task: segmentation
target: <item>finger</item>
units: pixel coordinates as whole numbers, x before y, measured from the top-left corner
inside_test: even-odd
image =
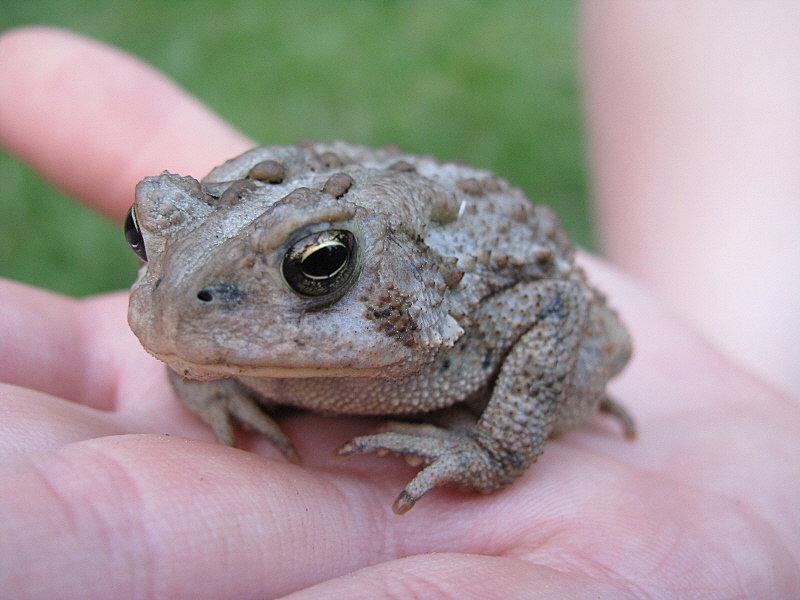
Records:
[[[389,511],[390,494],[379,484],[260,459],[242,452],[164,436],[120,436],[75,444],[56,454],[31,457],[28,463],[0,467],[0,481],[15,484],[0,486],[0,510],[10,518],[0,518],[0,573],[0,586],[14,596],[20,582],[36,581],[41,597],[54,597],[66,589],[71,597],[92,598],[120,597],[114,591],[144,589],[159,597],[225,598],[270,597],[286,594],[381,561],[429,551],[476,552],[513,551],[512,531],[519,531],[518,523],[494,511],[482,512],[492,522],[488,538],[474,505],[463,505],[464,511],[434,511],[398,518]],[[47,579],[36,576],[46,569]]]
[[[110,294],[85,300],[77,300],[7,280],[0,280],[0,293],[4,301],[0,304],[0,381],[103,410],[127,409],[131,413],[152,412],[153,417],[175,418],[185,413],[176,404],[166,381],[163,364],[146,354],[126,324],[127,293]]]
[[[146,356],[127,326],[125,317],[126,299],[124,294],[109,295],[86,301],[79,301],[50,292],[10,281],[0,279],[0,291],[4,300],[0,306],[0,381],[33,389],[55,396],[88,404],[97,408],[109,409],[114,406],[116,378],[121,368],[135,368]]]
[[[11,595],[25,595],[15,585],[36,580],[40,597],[53,597],[68,589],[71,597],[92,598],[118,597],[117,590],[150,589],[152,596],[206,598],[276,597],[363,567],[371,563],[412,553],[414,547],[434,549],[440,543],[425,517],[384,522],[390,514],[388,493],[381,504],[364,505],[364,500],[376,500],[376,486],[335,475],[325,476],[287,464],[263,460],[243,452],[162,436],[120,436],[75,444],[56,454],[31,457],[29,465],[0,466],[0,482],[14,481],[14,486],[0,485],[0,511],[9,516],[0,521],[0,586]],[[465,547],[470,543],[462,527],[447,545]],[[36,575],[44,569],[49,575],[43,579]]]
[[[33,390],[0,383],[0,456],[5,461],[10,461],[14,455],[21,457],[34,452],[53,451],[71,443],[97,437],[127,433],[128,429],[122,426],[119,419],[112,414],[56,398]]]
[[[83,374],[77,369],[83,362],[83,346],[75,317],[78,310],[78,302],[63,296],[6,280],[0,280],[0,290],[3,300],[0,304],[0,381],[25,387],[30,387],[55,396],[73,397],[83,390]]]
[[[121,219],[132,202],[134,186],[144,176],[157,174],[166,169],[184,175],[202,176],[211,168],[251,146],[249,141],[157,72],[125,53],[74,34],[54,29],[27,28],[6,32],[0,39],[0,142],[61,188],[115,219]]]
[[[637,597],[620,582],[616,584],[606,583],[585,575],[561,572],[519,559],[457,554],[426,554],[383,563],[319,584],[305,590],[286,596],[282,600],[309,600],[323,598],[347,598],[351,600],[397,600],[421,598],[457,598],[461,600],[488,600],[593,598],[598,599],[621,600]]]
[[[7,462],[31,454],[58,450],[73,443],[101,437],[134,433],[157,433],[211,440],[211,435],[203,425],[180,408],[167,393],[160,395],[164,398],[156,407],[156,402],[145,397],[144,406],[130,407],[126,410],[110,411],[100,410],[29,389],[0,383],[0,459]]]
[[[298,467],[265,461],[239,451],[167,437],[123,436],[76,444],[55,455],[30,458],[33,468],[0,466],[0,481],[15,483],[0,486],[0,586],[11,596],[23,597],[25,583],[36,582],[40,597],[120,598],[120,590],[149,590],[152,597],[230,598],[272,597],[311,585],[332,575],[362,567],[380,540],[351,545],[342,516],[348,512],[341,491],[334,485],[322,484],[326,496],[319,496],[320,480]],[[350,521],[374,519],[374,515],[348,515]],[[48,572],[43,580],[37,573]]]
[[[167,436],[113,436],[72,445],[55,454],[32,456],[27,463],[0,466],[0,586],[13,596],[21,582],[37,581],[41,597],[54,597],[63,589],[80,598],[118,597],[114,590],[148,590],[153,597],[232,598],[281,596],[380,562],[426,553],[447,552],[519,557],[564,572],[613,573],[621,582],[646,578],[645,590],[673,589],[676,569],[680,570],[685,591],[725,589],[731,582],[750,590],[771,564],[775,580],[766,583],[787,592],[797,592],[786,550],[769,548],[769,535],[758,536],[763,525],[726,498],[707,497],[690,488],[672,488],[670,482],[651,475],[646,489],[630,484],[626,472],[607,461],[582,472],[580,458],[561,451],[542,478],[546,485],[513,486],[501,494],[479,499],[439,490],[423,508],[399,518],[389,508],[393,493],[387,480],[370,481],[327,469],[312,469],[263,459],[244,452]],[[673,524],[679,517],[692,524],[692,536]],[[706,554],[708,540],[726,552]]]
[[[144,351],[128,327],[126,319],[127,297],[125,293],[111,294],[79,301],[10,281],[0,280],[0,379],[4,383],[29,389],[10,393],[1,399],[15,406],[0,406],[0,410],[10,411],[2,424],[23,436],[21,443],[35,448],[36,431],[25,431],[41,419],[41,436],[57,447],[79,439],[125,432],[157,432],[211,439],[211,432],[181,407],[174,397],[165,374],[165,366]],[[66,400],[93,408],[117,413],[112,421],[102,420],[103,425],[114,424],[114,431],[99,430],[92,414],[66,408],[55,409],[42,393],[59,404]],[[91,428],[83,431],[81,421],[87,417],[92,423]],[[28,398],[17,405],[13,401],[20,398],[20,393]],[[10,414],[19,419],[16,423]]]

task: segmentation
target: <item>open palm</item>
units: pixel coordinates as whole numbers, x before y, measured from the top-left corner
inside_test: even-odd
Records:
[[[614,422],[602,417],[550,443],[540,461],[509,488],[486,497],[438,488],[402,518],[391,512],[392,501],[414,471],[401,461],[386,457],[336,458],[331,451],[372,424],[369,420],[287,415],[282,423],[304,460],[300,466],[287,463],[263,440],[248,438],[249,453],[215,445],[209,430],[176,404],[162,365],[144,352],[127,327],[125,292],[77,301],[6,281],[0,287],[0,597],[29,598],[449,598],[800,598],[800,410],[720,357],[641,289],[598,259],[583,258],[591,279],[610,296],[632,331],[636,350],[632,363],[610,391],[637,416],[639,439],[626,442]],[[121,220],[139,178],[165,170],[197,176],[252,145],[154,72],[118,52],[62,32],[29,30],[8,33],[0,42],[0,141],[54,182],[103,213]]]

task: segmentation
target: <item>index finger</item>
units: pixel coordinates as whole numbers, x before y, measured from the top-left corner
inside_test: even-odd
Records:
[[[26,28],[9,31],[0,38],[0,143],[32,166],[55,185],[110,217],[121,220],[133,200],[134,186],[142,177],[166,170],[184,175],[202,176],[214,166],[252,146],[250,141],[158,72],[123,52],[72,33],[48,28]]]

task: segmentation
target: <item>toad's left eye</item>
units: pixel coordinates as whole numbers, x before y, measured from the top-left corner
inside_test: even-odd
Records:
[[[128,212],[124,224],[125,237],[131,248],[142,261],[147,262],[147,257],[144,242],[139,225],[137,220],[135,211],[133,205]]]
[[[309,235],[297,241],[286,253],[283,260],[282,273],[286,282],[294,292],[301,296],[310,297],[319,297],[331,295],[342,290],[351,280],[356,264],[357,243],[354,234],[345,230],[328,230]]]

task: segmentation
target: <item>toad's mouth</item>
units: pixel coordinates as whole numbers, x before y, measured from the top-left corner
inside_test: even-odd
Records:
[[[341,367],[284,367],[260,365],[244,365],[220,363],[214,363],[204,364],[188,361],[174,354],[160,353],[148,351],[151,355],[165,363],[178,374],[191,379],[208,381],[234,377],[269,378],[283,379],[302,378],[360,377],[373,378],[391,378],[391,370],[385,367],[365,368]]]

